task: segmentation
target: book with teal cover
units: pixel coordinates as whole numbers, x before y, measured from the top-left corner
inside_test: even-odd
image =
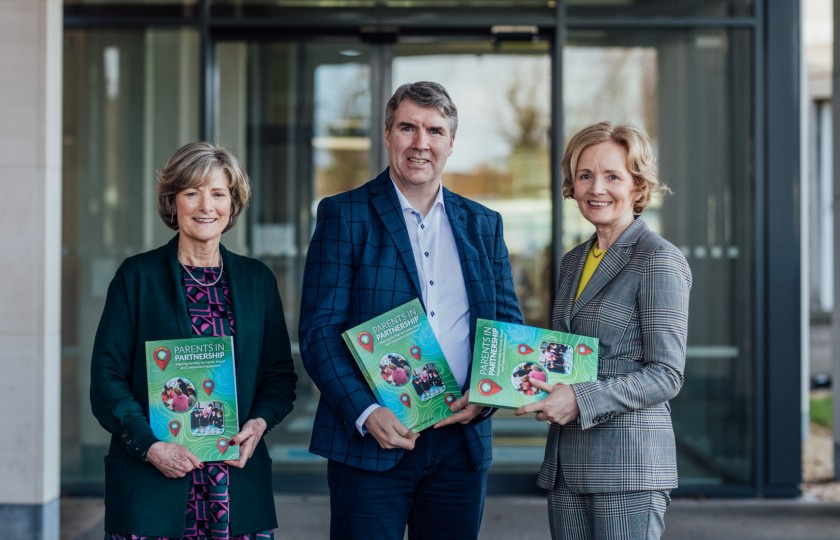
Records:
[[[197,457],[204,462],[239,459],[239,446],[230,446],[229,441],[239,430],[233,344],[232,336],[149,341],[145,343],[150,425],[156,437],[161,441],[184,445]]]
[[[518,324],[477,319],[475,343],[471,372],[471,391],[469,395],[470,403],[493,407],[514,408],[543,399],[549,394],[531,385],[531,379],[535,378],[550,384],[570,384],[597,380],[598,358],[598,339],[590,337]]]
[[[418,432],[451,415],[448,405],[461,397],[461,393],[419,300],[415,299],[344,332],[342,336],[377,399],[378,403],[392,410],[400,421],[411,430]]]

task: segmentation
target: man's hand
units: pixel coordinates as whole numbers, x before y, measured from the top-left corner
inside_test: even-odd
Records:
[[[239,432],[230,441],[230,446],[239,445],[239,452],[240,456],[238,460],[225,460],[224,462],[229,465],[234,467],[243,468],[252,455],[256,446],[260,440],[267,427],[265,420],[261,418],[255,418],[247,421]]]
[[[146,458],[165,476],[171,478],[180,478],[191,472],[197,468],[203,468],[203,463],[184,446],[174,443],[170,443],[159,441],[151,446],[147,452]]]
[[[378,407],[371,413],[365,421],[364,425],[367,430],[377,441],[382,449],[387,449],[402,448],[408,450],[412,450],[419,433],[415,433],[402,424],[393,412],[386,407]]]
[[[560,384],[552,385],[539,380],[531,379],[531,385],[550,394],[542,400],[524,405],[514,412],[517,416],[536,411],[535,419],[539,421],[546,421],[563,425],[567,424],[579,416],[579,410],[574,392],[571,386]]]
[[[455,414],[435,424],[433,428],[438,428],[458,423],[463,424],[468,424],[485,408],[482,406],[468,403],[469,390],[467,390],[462,397],[450,404],[450,411]]]

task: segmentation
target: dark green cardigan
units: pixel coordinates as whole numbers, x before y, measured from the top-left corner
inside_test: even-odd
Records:
[[[176,236],[165,246],[125,259],[111,282],[93,347],[90,396],[93,414],[112,435],[110,450],[105,459],[105,531],[158,536],[181,537],[184,533],[189,476],[179,479],[168,479],[146,460],[146,452],[157,439],[149,426],[144,341],[192,337],[191,324],[180,279]],[[270,270],[261,261],[233,254],[222,246],[221,251],[231,290],[236,330],[234,345],[236,361],[237,396],[240,425],[253,418],[264,418],[270,431],[292,410],[296,382],[289,340],[276,281]],[[236,535],[270,529],[277,526],[273,497],[271,463],[265,443],[262,439],[244,469],[230,467],[230,508],[231,534]]]

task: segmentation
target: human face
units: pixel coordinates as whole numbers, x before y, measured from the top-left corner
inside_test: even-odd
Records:
[[[385,145],[389,152],[390,170],[391,175],[404,194],[436,191],[441,179],[443,169],[453,150],[454,135],[451,131],[450,121],[436,108],[423,107],[408,99],[404,99],[396,110],[391,128],[385,130]]]
[[[574,197],[584,218],[595,226],[599,233],[614,233],[619,234],[633,222],[633,204],[638,195],[633,176],[627,169],[627,150],[617,142],[610,140],[587,147],[580,155],[574,173]]]
[[[222,170],[217,169],[212,171],[204,183],[197,187],[184,189],[175,196],[176,213],[180,232],[181,241],[197,246],[218,242],[230,219],[232,204],[231,194],[227,177]]]

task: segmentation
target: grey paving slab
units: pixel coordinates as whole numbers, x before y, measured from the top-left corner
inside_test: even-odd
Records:
[[[666,516],[666,531],[663,540],[817,540],[840,539],[840,503],[822,503],[800,499],[791,500],[745,499],[721,499],[709,500],[675,499]],[[543,540],[549,538],[545,499],[539,497],[488,497],[480,540]],[[276,534],[276,540],[316,540],[328,538],[329,522],[329,505],[327,496],[302,496],[278,495],[275,499],[280,526]],[[101,499],[69,499],[62,499],[62,540],[101,540],[104,509]]]

